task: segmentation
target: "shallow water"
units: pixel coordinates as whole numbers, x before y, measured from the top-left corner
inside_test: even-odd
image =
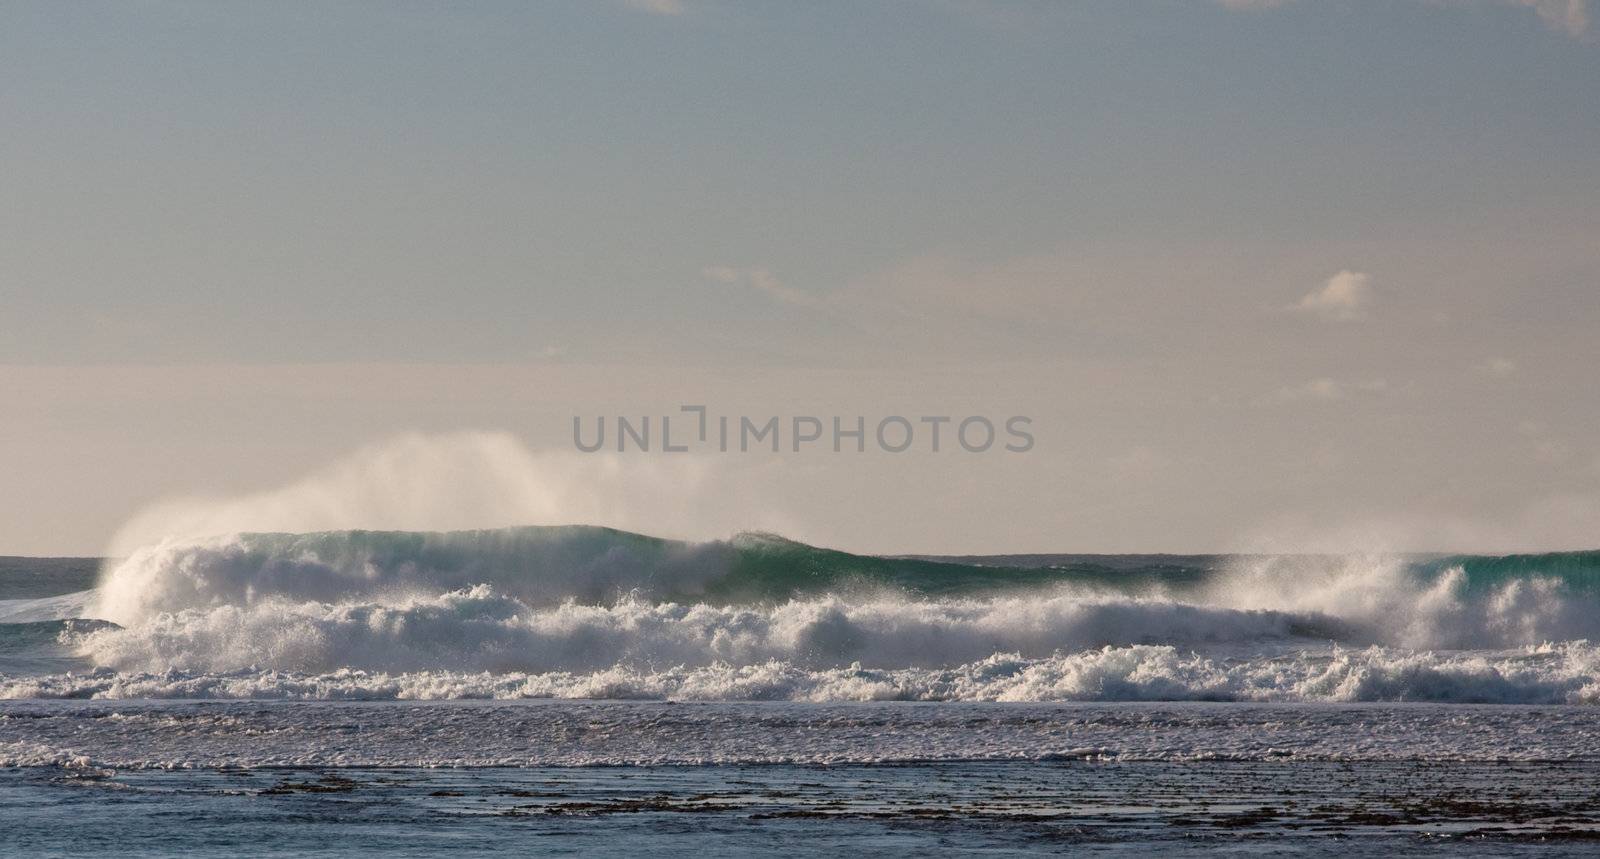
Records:
[[[1500,854],[1513,847],[1548,855],[1590,855],[1600,844],[1600,715],[1591,707],[1421,705],[746,703],[685,704],[592,701],[296,702],[17,701],[0,704],[0,824],[12,849],[37,856],[113,848],[124,854],[405,855],[515,851],[604,853],[691,852],[712,855],[862,851],[908,854],[951,848],[1007,854],[1057,850],[1124,852],[1287,851],[1357,855],[1427,852]]]
[[[1357,856],[1424,852],[1497,855],[1514,848],[1544,855],[1590,855],[1600,842],[1599,767],[1591,763],[1261,762],[1184,763],[1064,761],[821,766],[789,765],[551,768],[309,768],[89,771],[32,768],[0,771],[0,821],[12,849],[35,856],[114,848],[120,855],[418,855],[522,852],[636,855],[646,852],[717,855],[854,853],[868,850],[909,855],[936,849],[962,849],[1005,855],[1064,850],[1135,854],[1216,851],[1336,853]]]
[[[878,702],[872,703],[566,701],[562,700],[406,702],[156,701],[0,701],[0,766],[122,770],[239,767],[542,767],[551,766],[844,764],[1082,760],[1203,764],[1220,760],[1366,763],[1396,761],[1600,763],[1600,709],[1588,706],[1519,706],[1422,704],[1062,703],[1051,704]]]

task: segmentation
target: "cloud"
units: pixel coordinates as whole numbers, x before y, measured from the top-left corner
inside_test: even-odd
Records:
[[[671,16],[681,15],[686,11],[681,0],[624,0],[624,5],[634,10],[656,15]]]
[[[1584,37],[1588,32],[1590,23],[1588,0],[1501,0],[1510,5],[1531,9],[1549,26],[1576,38]]]
[[[1375,395],[1385,392],[1388,388],[1388,382],[1383,379],[1353,382],[1342,381],[1330,378],[1320,378],[1298,385],[1281,388],[1267,399],[1277,402],[1328,402],[1344,400],[1356,395],[1369,394]]]
[[[1550,28],[1563,32],[1575,38],[1582,38],[1588,35],[1590,25],[1589,0],[1491,0],[1499,5],[1531,10]],[[1296,0],[1215,0],[1219,5],[1231,11],[1261,11],[1283,8]],[[1431,5],[1442,6],[1468,6],[1474,0],[1423,0]]]
[[[1364,273],[1342,270],[1330,278],[1322,288],[1303,297],[1293,308],[1298,311],[1315,314],[1329,321],[1350,321],[1362,318],[1371,302],[1370,276]]]
[[[760,291],[779,303],[800,306],[815,306],[818,302],[817,297],[805,291],[786,286],[768,270],[763,268],[740,268],[718,265],[705,267],[701,273],[707,279],[717,283],[733,286],[745,286]]]

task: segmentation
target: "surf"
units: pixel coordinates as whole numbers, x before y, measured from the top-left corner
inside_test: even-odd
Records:
[[[623,697],[969,700],[1505,700],[1549,703],[1593,701],[1600,664],[1587,641],[1600,641],[1600,552],[1504,556],[872,556],[818,547],[760,531],[697,543],[587,525],[434,532],[345,530],[304,533],[241,533],[160,540],[105,563],[95,589],[0,603],[0,696]]]

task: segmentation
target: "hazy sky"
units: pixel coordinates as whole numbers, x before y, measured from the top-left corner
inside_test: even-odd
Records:
[[[1524,549],[1600,545],[1600,25],[1584,0],[744,3],[645,1],[564,3],[0,2],[0,554],[98,553],[136,513],[141,535],[167,527],[149,505],[184,496],[183,527],[442,527],[581,520],[700,538],[756,526],[854,550],[952,552],[1273,549]],[[1030,415],[1036,443],[1030,452],[862,454],[574,454],[572,415],[662,415],[688,402],[728,415]]]

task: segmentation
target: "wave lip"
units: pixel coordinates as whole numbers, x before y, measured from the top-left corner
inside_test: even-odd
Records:
[[[598,527],[558,526],[451,532],[334,531],[305,534],[247,533],[200,539],[171,539],[139,549],[107,570],[94,611],[106,619],[127,625],[167,612],[251,603],[278,598],[330,603],[422,593],[434,594],[488,583],[529,603],[551,603],[564,599],[601,600],[629,590],[670,584],[691,589],[726,570],[730,548],[726,543],[690,544]]]
[[[593,526],[532,526],[517,528],[447,532],[337,531],[310,533],[243,533],[204,538],[172,538],[139,548],[106,568],[92,614],[127,625],[164,612],[250,603],[271,598],[333,602],[385,599],[417,593],[434,594],[485,584],[533,606],[565,601],[604,602],[633,591],[661,600],[702,600],[720,604],[780,600],[844,589],[882,587],[925,596],[964,595],[995,590],[1068,584],[1114,588],[1191,581],[1205,572],[1199,568],[1162,569],[1154,578],[1113,564],[1029,567],[859,555],[811,546],[770,533],[744,532],[726,541],[690,543]]]

